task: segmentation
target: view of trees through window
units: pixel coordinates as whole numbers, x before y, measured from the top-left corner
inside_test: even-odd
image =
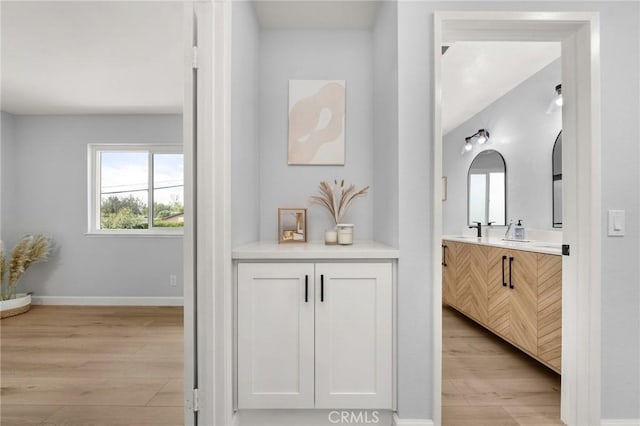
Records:
[[[157,153],[150,151],[101,151],[99,156],[100,178],[100,229],[138,229],[161,228],[182,228],[184,224],[184,187],[183,154],[175,153]],[[149,208],[149,200],[153,200],[151,210]]]

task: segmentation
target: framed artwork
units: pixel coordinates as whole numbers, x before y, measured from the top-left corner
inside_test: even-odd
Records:
[[[345,80],[289,80],[289,123],[288,146],[288,165],[345,165]]]
[[[278,233],[279,243],[303,243],[307,242],[307,208],[278,208]]]

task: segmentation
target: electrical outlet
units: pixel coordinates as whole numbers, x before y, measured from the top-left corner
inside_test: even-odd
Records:
[[[177,286],[177,279],[176,275],[171,274],[170,277],[170,281],[169,279],[170,286],[174,286],[173,287]]]

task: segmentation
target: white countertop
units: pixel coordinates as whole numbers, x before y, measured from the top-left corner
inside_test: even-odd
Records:
[[[557,243],[540,241],[516,241],[512,240],[506,241],[498,238],[484,237],[480,238],[468,236],[456,235],[445,235],[441,239],[451,241],[458,242],[491,246],[495,247],[527,251],[555,255],[562,255],[561,243]]]
[[[397,259],[399,255],[399,250],[384,244],[373,241],[355,241],[353,245],[326,245],[321,241],[314,241],[306,243],[286,243],[280,244],[276,241],[259,241],[232,249],[232,256],[234,260],[290,259],[307,259],[311,260],[318,259]]]

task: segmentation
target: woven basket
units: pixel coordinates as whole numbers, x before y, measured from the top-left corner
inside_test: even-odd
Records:
[[[13,316],[21,314],[28,311],[31,306],[31,294],[17,294],[16,298],[2,301],[0,301],[0,319],[2,319]]]

